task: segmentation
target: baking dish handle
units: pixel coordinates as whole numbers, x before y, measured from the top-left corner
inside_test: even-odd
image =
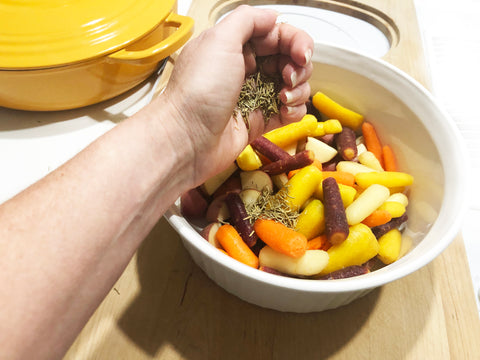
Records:
[[[144,65],[156,62],[167,57],[184,45],[193,33],[193,19],[187,16],[184,16],[171,12],[165,20],[164,25],[177,28],[177,30],[162,41],[147,49],[137,50],[131,50],[123,49],[107,56],[108,61],[115,62],[126,62],[130,64]]]

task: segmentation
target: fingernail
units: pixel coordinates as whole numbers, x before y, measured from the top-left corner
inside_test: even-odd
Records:
[[[297,82],[297,75],[295,71],[293,71],[291,75],[291,78],[292,88],[296,86]]]
[[[287,113],[290,114],[294,112],[294,107],[289,106],[285,107],[287,108]]]
[[[293,99],[293,93],[290,91],[286,91],[285,93],[286,99],[286,103],[290,103]]]
[[[305,62],[306,64],[310,63],[312,57],[312,53],[311,49],[308,49],[305,53]]]

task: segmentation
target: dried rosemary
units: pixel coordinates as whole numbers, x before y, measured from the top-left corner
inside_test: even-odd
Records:
[[[280,191],[275,194],[271,194],[266,188],[258,198],[256,202],[246,207],[246,210],[249,216],[249,220],[253,223],[257,218],[271,219],[281,223],[290,228],[294,229],[296,225],[299,214],[298,211],[292,210],[288,203],[287,197],[288,195],[286,191]]]
[[[279,76],[272,76],[265,74],[260,70],[255,73],[247,77],[242,87],[237,103],[237,108],[234,113],[235,117],[239,111],[248,129],[251,127],[247,116],[256,109],[261,109],[266,125],[272,116],[279,113],[280,102],[279,95],[281,81]]]

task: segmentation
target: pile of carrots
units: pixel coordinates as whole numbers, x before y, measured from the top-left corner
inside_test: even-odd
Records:
[[[248,145],[231,167],[203,185],[188,192],[181,199],[182,213],[192,221],[207,220],[208,224],[201,234],[214,246],[240,262],[257,269],[281,275],[317,279],[336,279],[361,275],[394,262],[408,251],[410,241],[401,231],[407,221],[408,189],[414,180],[410,174],[399,171],[396,157],[392,148],[387,144],[383,144],[374,125],[358,113],[341,105],[319,91],[311,99],[308,114],[300,121],[272,131]],[[292,224],[265,215],[252,218],[248,208],[266,193],[274,200],[270,208],[282,203],[295,218]]]

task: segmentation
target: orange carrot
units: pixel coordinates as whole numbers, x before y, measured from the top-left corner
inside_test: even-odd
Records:
[[[389,145],[385,145],[382,149],[384,164],[384,169],[387,171],[398,171],[398,169],[395,155],[392,149]]]
[[[374,127],[371,123],[367,122],[363,122],[361,127],[364,140],[367,150],[373,153],[379,161],[383,168],[384,165],[382,147],[381,143],[377,135],[377,133]]]
[[[384,210],[376,209],[378,210],[375,210],[368,216],[361,222],[369,227],[373,227],[377,226],[382,225],[390,221],[392,218],[391,214],[388,211]]]
[[[300,257],[305,254],[307,247],[307,238],[302,234],[289,228],[283,224],[273,220],[260,218],[255,221],[254,225],[254,229],[260,239],[264,241],[269,246],[276,251],[295,258]]]
[[[296,169],[296,170],[289,171],[287,175],[288,179],[289,179],[294,176],[294,175],[300,171],[300,169]]]
[[[322,170],[323,166],[321,162],[319,160],[315,159],[313,163],[313,165],[314,165],[320,169],[318,170]]]
[[[327,251],[331,246],[331,245],[328,241],[326,235],[320,235],[308,241],[307,246],[307,250],[322,250]]]
[[[325,179],[328,177],[333,177],[337,182],[337,183],[346,185],[350,186],[354,186],[355,180],[354,175],[350,173],[342,171],[322,171],[323,179]]]
[[[319,160],[315,159],[312,165],[316,166],[319,170],[322,170],[323,165],[322,164]],[[287,175],[289,179],[295,175],[296,173],[300,171],[300,169],[296,169],[296,170],[289,171]]]
[[[254,268],[258,268],[259,264],[258,258],[253,252],[245,243],[235,228],[232,225],[226,224],[223,225],[217,230],[216,237],[229,256],[245,264]]]

